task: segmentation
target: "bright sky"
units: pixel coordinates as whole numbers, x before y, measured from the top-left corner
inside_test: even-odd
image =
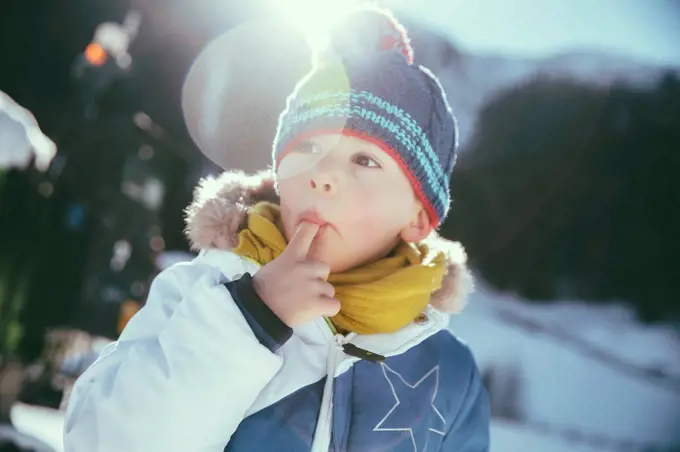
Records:
[[[572,49],[603,49],[633,55],[641,60],[680,66],[680,1],[676,0],[440,0],[386,0],[387,5],[404,8],[451,37],[457,42],[472,51],[528,56],[541,56]]]

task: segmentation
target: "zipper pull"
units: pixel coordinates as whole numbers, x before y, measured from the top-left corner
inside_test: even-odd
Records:
[[[384,362],[386,358],[383,356],[360,348],[355,345],[350,343],[342,344],[343,351],[348,355],[355,357],[375,363],[379,363]]]

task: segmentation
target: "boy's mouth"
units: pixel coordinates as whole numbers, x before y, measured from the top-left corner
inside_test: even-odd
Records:
[[[307,222],[311,223],[316,224],[321,228],[329,227],[336,231],[334,225],[325,220],[316,210],[307,210],[300,215],[298,222],[298,224],[302,222]]]
[[[321,227],[329,224],[315,210],[309,210],[304,212],[300,215],[299,222],[306,222],[316,224]]]

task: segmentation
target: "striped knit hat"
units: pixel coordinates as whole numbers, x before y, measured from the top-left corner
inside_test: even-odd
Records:
[[[413,53],[406,30],[388,11],[374,7],[363,7],[347,15],[329,34],[329,45],[325,52],[319,54],[314,69],[302,79],[288,98],[286,109],[281,113],[273,148],[274,169],[289,150],[310,136],[329,133],[340,133],[365,139],[377,145],[394,159],[405,172],[435,227],[439,226],[447,214],[450,202],[449,181],[456,159],[457,135],[456,122],[439,81],[429,70],[413,63]]]

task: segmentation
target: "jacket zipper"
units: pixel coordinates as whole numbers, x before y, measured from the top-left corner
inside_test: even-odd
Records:
[[[337,333],[329,343],[329,354],[327,362],[327,374],[324,386],[322,401],[313,440],[311,452],[327,452],[330,447],[332,431],[333,401],[334,381],[336,372],[343,360],[345,353],[343,346],[351,340],[357,334],[351,333],[346,336]]]

